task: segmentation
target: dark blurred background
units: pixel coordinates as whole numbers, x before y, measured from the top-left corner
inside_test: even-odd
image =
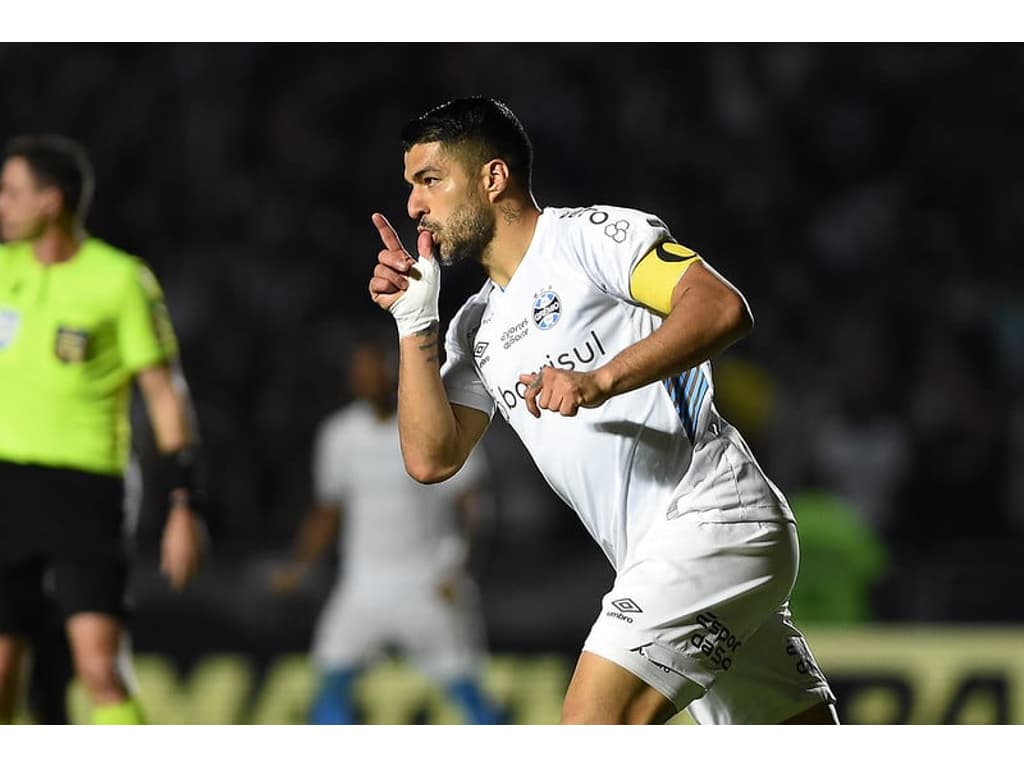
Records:
[[[1024,401],[1024,297],[1019,260],[1024,239],[1024,48],[1013,45],[923,44],[371,44],[0,45],[0,136],[53,130],[80,138],[92,154],[98,177],[90,231],[150,261],[167,294],[206,447],[214,557],[194,589],[175,597],[159,582],[155,562],[162,512],[147,499],[138,534],[136,648],[167,653],[184,663],[212,650],[245,651],[257,659],[304,649],[333,567],[329,563],[297,601],[273,596],[267,586],[270,569],[288,553],[296,527],[309,502],[309,457],[316,422],[346,401],[342,366],[352,341],[389,318],[370,303],[365,286],[380,246],[369,213],[385,212],[411,245],[398,133],[404,121],[451,97],[483,93],[504,99],[526,124],[535,146],[535,192],[540,205],[614,204],[650,210],[745,293],[757,320],[755,331],[715,363],[718,408],[744,432],[764,468],[792,500],[804,529],[803,614],[808,621],[1007,623],[1024,620],[1024,601],[1017,594],[1024,557]],[[477,560],[495,651],[577,653],[613,572],[568,509],[548,490],[500,418],[483,442],[495,471],[496,512]],[[476,264],[447,270],[440,303],[443,324],[484,278]],[[145,429],[136,438],[146,457]]]

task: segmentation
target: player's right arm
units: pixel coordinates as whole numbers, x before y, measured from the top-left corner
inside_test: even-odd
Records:
[[[449,478],[459,470],[489,424],[490,416],[478,410],[449,402],[440,374],[440,333],[436,320],[428,328],[401,339],[398,393],[398,417],[401,447],[407,472],[420,483],[435,483]]]
[[[436,483],[455,475],[489,425],[490,415],[475,409],[450,403],[440,373],[440,350],[441,342],[438,309],[440,269],[432,254],[433,242],[430,232],[421,231],[417,241],[418,261],[414,261],[402,245],[395,231],[380,213],[371,216],[384,244],[369,285],[371,299],[395,317],[400,340],[398,415],[401,448],[406,469],[410,476],[422,483]]]

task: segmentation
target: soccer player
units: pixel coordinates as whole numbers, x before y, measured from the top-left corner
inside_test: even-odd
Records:
[[[372,300],[395,316],[400,342],[398,417],[405,466],[420,483],[439,482],[458,470],[497,412],[514,428],[551,487],[572,508],[613,565],[617,576],[585,641],[563,703],[563,723],[660,723],[686,707],[698,723],[837,723],[833,695],[786,604],[798,570],[798,541],[794,517],[784,497],[764,474],[739,433],[715,411],[710,359],[751,330],[753,320],[743,296],[696,253],[675,240],[661,217],[611,205],[540,209],[531,190],[532,147],[520,120],[500,101],[477,97],[453,100],[410,122],[402,131],[409,216],[418,223],[417,260],[409,255],[384,215],[371,216],[384,243],[368,287]],[[445,339],[446,359],[441,366],[438,304],[440,265],[476,259],[487,274],[483,287],[452,317]]]
[[[485,654],[485,631],[477,586],[468,569],[471,542],[486,510],[485,467],[479,452],[470,453],[461,471],[445,483],[430,487],[418,485],[405,472],[399,446],[394,397],[395,388],[393,356],[382,343],[369,338],[354,347],[347,377],[355,401],[324,419],[318,431],[313,455],[315,506],[302,523],[292,562],[276,574],[276,587],[284,593],[297,587],[306,571],[334,544],[339,543],[340,571],[318,621],[313,644],[313,658],[321,679],[308,719],[315,724],[350,724],[360,721],[352,692],[359,675],[387,648],[394,647],[443,688],[471,725],[501,723],[501,715],[478,683]]]
[[[73,656],[74,670],[91,698],[95,723],[139,723],[144,717],[129,688],[124,660],[127,559],[123,536],[123,477],[130,443],[129,406],[133,380],[142,392],[161,457],[163,487],[169,509],[161,544],[161,568],[174,589],[182,589],[195,573],[200,557],[200,527],[194,511],[194,459],[185,401],[172,373],[178,347],[157,279],[142,261],[88,234],[83,227],[94,183],[89,160],[80,145],[64,136],[39,135],[16,138],[7,146],[0,179],[0,325],[0,579],[0,721],[11,720],[26,637],[44,573],[49,572]]]

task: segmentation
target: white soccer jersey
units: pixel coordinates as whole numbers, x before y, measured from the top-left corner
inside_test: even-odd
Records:
[[[314,459],[314,488],[318,501],[341,504],[343,514],[339,548],[346,579],[359,580],[363,577],[387,581],[427,581],[435,583],[463,565],[465,546],[455,507],[457,496],[481,482],[487,467],[477,450],[455,476],[440,484],[425,487],[406,474],[400,448],[396,417],[380,420],[368,404],[356,401],[326,419],[317,434]]]
[[[783,498],[761,472],[742,440],[715,440],[726,426],[712,405],[713,385],[709,362],[670,378],[612,398],[596,409],[580,409],[574,418],[543,410],[538,420],[527,411],[518,377],[547,365],[581,371],[597,368],[659,327],[663,318],[632,299],[629,286],[632,269],[657,243],[675,240],[658,217],[636,210],[601,205],[584,208],[544,208],[528,250],[505,290],[490,281],[462,307],[449,325],[442,375],[450,401],[492,414],[496,406],[516,431],[550,486],[576,513],[618,571],[629,561],[629,550],[657,520],[696,508],[720,509],[727,518],[731,507],[744,519],[793,519]]]

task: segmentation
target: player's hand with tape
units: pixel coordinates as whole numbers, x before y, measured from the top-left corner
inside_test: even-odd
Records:
[[[378,253],[378,260],[369,283],[370,296],[375,303],[392,314],[397,324],[399,337],[407,336],[422,330],[439,321],[438,301],[440,286],[440,267],[433,255],[433,236],[428,230],[420,230],[417,241],[418,259],[413,259],[403,246],[394,228],[382,214],[374,213],[371,217],[385,247]]]

